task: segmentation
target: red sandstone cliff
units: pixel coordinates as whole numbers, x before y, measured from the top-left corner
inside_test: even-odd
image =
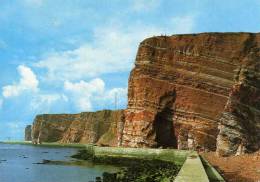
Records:
[[[122,125],[124,121],[124,111],[122,110],[113,111],[109,110],[102,110],[104,111],[90,112],[85,112],[77,114],[49,114],[37,115],[34,121],[32,128],[32,138],[34,141],[49,142],[72,143],[95,143],[100,145],[117,146],[118,144],[118,138],[120,138]]]
[[[260,34],[244,33],[204,33],[198,34],[153,37],[145,40],[140,44],[135,63],[135,67],[132,71],[129,79],[128,98],[128,107],[125,113],[126,119],[123,134],[123,146],[140,147],[150,147],[155,146],[172,147],[180,149],[198,149],[215,150],[222,155],[228,155],[238,153],[245,151],[252,151],[260,149]]]

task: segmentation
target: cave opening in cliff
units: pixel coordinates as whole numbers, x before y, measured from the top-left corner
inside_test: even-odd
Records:
[[[157,113],[155,117],[154,125],[155,135],[156,136],[155,140],[157,144],[157,147],[161,147],[166,148],[170,147],[171,148],[177,148],[177,141],[174,132],[173,118],[174,112],[173,107],[175,100],[176,96],[176,92],[170,92],[160,98],[160,112]]]

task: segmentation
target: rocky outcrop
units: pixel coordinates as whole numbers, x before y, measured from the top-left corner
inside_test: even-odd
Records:
[[[260,147],[260,81],[260,62],[258,56],[258,63],[255,61],[257,57],[252,57],[255,59],[247,60],[247,65],[249,66],[244,66],[238,70],[238,73],[236,77],[236,81],[231,90],[230,96],[220,119],[219,129],[220,131],[217,140],[217,153],[222,156],[235,155],[233,154],[239,155],[249,151],[257,151]]]
[[[31,125],[27,125],[25,128],[25,135],[24,140],[27,141],[31,141],[32,140],[31,135]]]
[[[121,129],[120,126],[122,126],[124,121],[124,111],[122,110],[113,111],[109,110],[102,110],[104,111],[90,112],[85,112],[77,114],[45,114],[36,116],[32,128],[32,132],[33,140],[37,142],[49,142],[72,143],[96,143],[102,145],[114,146],[118,145],[118,138],[121,138],[119,133]]]
[[[244,33],[203,33],[198,34],[163,36],[149,38],[140,43],[139,49],[136,58],[135,67],[132,71],[129,79],[128,98],[128,107],[126,111],[122,145],[133,147],[171,147],[181,149],[197,149],[217,151],[221,155],[226,155],[234,154],[240,151],[253,151],[260,147],[259,143],[260,139],[260,118],[259,120],[260,104],[259,90],[260,84],[259,68],[260,56],[260,34]]]

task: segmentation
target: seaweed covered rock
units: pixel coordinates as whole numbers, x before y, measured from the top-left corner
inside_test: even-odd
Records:
[[[152,161],[146,160],[133,161],[129,161],[128,167],[124,167],[116,173],[106,173],[108,172],[103,173],[103,182],[134,182],[157,182],[166,181],[173,182],[181,166],[177,166],[170,162],[161,161],[153,160]]]

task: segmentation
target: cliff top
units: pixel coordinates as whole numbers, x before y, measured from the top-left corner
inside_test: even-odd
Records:
[[[195,33],[179,34],[165,35],[155,36],[149,37],[145,39],[140,43],[148,41],[147,40],[159,38],[159,39],[162,38],[175,38],[180,37],[178,38],[185,37],[196,37],[213,36],[235,36],[256,35],[260,36],[260,32],[255,32],[257,33],[251,32],[203,32],[199,33]]]
[[[75,116],[83,114],[98,113],[102,113],[116,111],[121,111],[124,109],[114,110],[105,109],[105,110],[94,111],[84,112],[77,113],[73,113],[69,114],[71,113],[67,113],[51,114],[39,114],[35,116],[38,117],[46,117],[51,116],[49,117],[64,116]]]

